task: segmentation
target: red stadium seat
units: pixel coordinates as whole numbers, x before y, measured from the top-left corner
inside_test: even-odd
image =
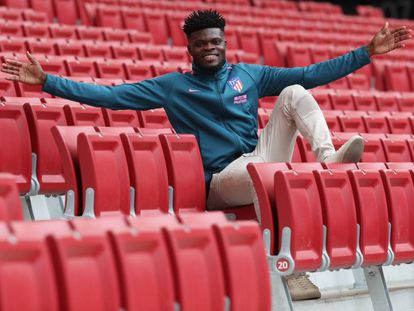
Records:
[[[334,110],[324,110],[321,112],[323,112],[326,122],[330,131],[341,131],[341,128],[338,118],[338,116],[344,115],[342,111]]]
[[[382,92],[380,93],[375,93],[375,95],[377,106],[379,111],[398,111],[398,100],[399,94],[394,92]]]
[[[274,46],[274,41],[277,40],[277,35],[278,34],[273,31],[267,31],[263,30],[258,32],[258,36],[259,40],[260,48],[263,53],[263,60],[265,65],[274,66],[278,66],[280,67],[285,65],[282,61],[279,56],[279,52],[277,50],[275,44]]]
[[[67,25],[53,24],[49,24],[49,29],[51,38],[55,38],[72,40],[76,40],[77,38],[76,29],[78,29],[74,26]]]
[[[97,108],[85,105],[65,105],[64,110],[66,118],[68,125],[85,126],[105,126],[105,122],[103,114],[101,108]]]
[[[390,131],[389,126],[385,117],[381,115],[371,114],[362,117],[364,123],[367,130],[367,133],[390,133]]]
[[[414,168],[414,162],[387,162],[386,164],[387,168],[395,170],[413,170]]]
[[[96,11],[96,25],[100,27],[121,28],[123,28],[123,26],[121,14],[119,7],[113,6],[106,6],[100,5],[102,6],[97,6]]]
[[[89,44],[84,44],[85,54],[88,57],[99,57],[109,59],[113,58],[112,57],[112,52],[111,48],[114,44],[103,42],[99,42],[101,43]]]
[[[3,96],[8,96],[15,97],[19,95],[17,92],[16,88],[18,87],[17,82],[5,80],[5,77],[9,76],[8,75],[4,73],[1,72],[0,75],[0,89],[2,93]]]
[[[383,146],[386,159],[387,162],[406,162],[413,161],[411,156],[410,149],[408,143],[406,139],[396,137],[398,138],[381,138],[381,142]]]
[[[52,0],[30,0],[30,6],[34,11],[38,12],[42,12],[46,13],[49,22],[51,22],[52,21],[54,17],[53,7],[52,3],[53,4]]]
[[[357,93],[355,93],[352,95],[354,102],[356,110],[367,111],[378,111],[375,98],[373,94],[374,93],[361,91]]]
[[[26,41],[26,47],[28,51],[32,54],[54,55],[55,55],[55,47],[53,43],[46,39],[32,38],[34,39],[28,38]]]
[[[89,40],[104,41],[104,37],[103,35],[102,28],[94,27],[81,26],[77,26],[76,29],[77,38],[81,40]]]
[[[406,67],[404,63],[397,63],[393,62],[395,63],[390,63],[385,66],[385,71],[384,73],[386,90],[391,91],[398,91],[407,92],[411,91],[411,88],[409,78]]]
[[[169,62],[179,62],[188,63],[189,61],[189,56],[186,48],[184,47],[170,47],[166,48],[163,48],[164,59]]]
[[[29,38],[32,37],[40,38],[44,39],[46,38],[50,38],[49,27],[48,29],[48,24],[40,24],[34,23],[28,22],[30,23],[24,23],[20,26],[22,27],[24,36]]]
[[[287,49],[287,63],[288,67],[302,67],[310,65],[312,62],[311,55],[307,47],[305,46],[289,46]]]
[[[0,172],[5,172],[12,174],[18,186],[19,193],[23,194],[28,193],[31,188],[31,183],[32,165],[30,136],[26,118],[22,104],[4,103],[0,103],[0,138],[2,142],[8,148],[2,148],[0,152]]]
[[[89,217],[97,217],[106,212],[121,212],[126,215],[130,215],[130,204],[129,181],[128,170],[125,153],[119,136],[100,133],[87,135],[82,133],[78,135],[78,153],[82,182],[83,205],[84,207],[83,215]]]
[[[160,62],[164,61],[163,47],[161,46],[141,46],[138,48],[139,52],[140,59],[146,61],[151,60],[160,61]]]
[[[3,52],[8,52],[19,53],[23,54],[26,52],[26,48],[25,39],[17,37],[11,39],[8,37],[1,36],[3,37],[0,37],[0,51]]]
[[[169,185],[173,188],[173,207],[176,214],[187,212],[205,211],[205,187],[204,174],[201,157],[197,142],[194,136],[190,135],[179,135],[173,134],[171,135],[160,135],[162,145],[166,160],[169,181]]]
[[[14,37],[15,40],[17,36],[19,38],[24,36],[23,28],[22,27],[22,23],[18,21],[14,22],[15,21],[10,21],[6,22],[2,22],[0,26],[0,32],[2,37],[6,36],[13,37]]]
[[[138,110],[138,115],[140,122],[141,126],[145,128],[172,128],[172,126],[164,109],[149,109],[151,110],[139,111]]]
[[[386,196],[379,172],[375,170],[353,170],[348,172],[351,182],[355,199],[357,214],[357,220],[360,227],[360,247],[363,257],[363,266],[378,265],[387,262],[388,242],[388,214]]]
[[[60,24],[68,24],[75,25],[77,20],[76,2],[73,0],[53,0],[54,6],[55,17],[57,18]]]
[[[355,110],[353,99],[351,94],[346,92],[339,92],[337,93],[331,93],[329,94],[330,100],[332,104],[332,108],[335,110]]]
[[[357,115],[351,115],[347,114],[347,115],[338,116],[338,121],[339,119],[340,126],[343,132],[360,132],[364,133],[368,131],[367,130],[364,124],[362,117]]]
[[[119,110],[103,109],[103,115],[105,120],[105,124],[108,126],[115,127],[129,127],[127,126],[136,127],[140,127],[140,123],[138,117],[137,112],[133,110]]]
[[[379,170],[386,169],[386,166],[384,162],[360,162],[356,164],[358,168],[358,169],[363,170]]]
[[[399,110],[401,111],[414,112],[414,93],[401,93],[401,97],[399,99],[398,97]]]
[[[67,125],[64,113],[62,107],[45,105],[46,104],[24,104],[24,107],[30,131],[32,150],[36,157],[36,169],[37,179],[41,190],[37,189],[40,194],[49,194],[60,193],[65,184],[63,175],[63,171],[61,159],[57,146],[54,142],[51,131],[51,128],[58,125]]]
[[[183,21],[186,15],[184,13],[184,17],[181,12],[169,12],[166,14],[167,22],[168,26],[173,45],[174,46],[179,47],[177,46],[184,47],[187,45],[187,41],[186,36],[182,30],[182,27]]]
[[[351,185],[348,177],[345,171],[334,170],[328,171],[319,170],[314,172],[320,195],[324,225],[327,229],[326,246],[329,259],[329,269],[346,268],[353,266],[357,261],[356,253],[357,239],[357,226],[355,205]]]
[[[163,150],[158,136],[154,135],[121,134],[121,139],[125,150],[129,168],[130,184],[134,191],[134,210],[136,214],[143,214],[148,212],[152,213],[161,212],[167,213],[169,200],[168,193],[168,182],[167,169],[165,163]]]
[[[94,63],[96,72],[99,78],[118,78],[125,79],[127,78],[125,73],[124,68],[122,61],[114,60],[106,60],[108,61],[96,62]]]
[[[129,41],[132,43],[143,45],[152,45],[153,43],[153,38],[151,33],[145,32],[141,32],[130,30],[128,31]]]
[[[314,45],[309,48],[311,56],[312,62],[313,63],[318,63],[324,61],[325,61],[331,58],[330,55],[329,51],[326,47],[322,46]]]
[[[120,28],[139,30],[137,31],[143,32],[146,30],[144,20],[143,13],[139,10],[132,9],[124,6],[120,8],[121,17],[122,19],[123,25],[124,26]]]
[[[80,216],[82,203],[80,178],[79,174],[78,147],[78,135],[81,133],[92,134],[96,132],[93,126],[56,126],[51,129],[52,134],[60,155],[62,163],[62,165],[64,184],[61,189],[61,193],[66,194],[65,201],[65,216],[68,217]]]
[[[154,77],[153,71],[151,67],[152,63],[151,61],[138,61],[140,62],[130,63],[124,63],[124,67],[126,74],[128,80],[135,81],[137,82],[140,81]]]
[[[161,11],[150,11],[148,10],[144,12],[144,18],[146,30],[152,34],[153,38],[155,44],[166,44],[168,37],[168,29],[166,19],[164,13]]]
[[[303,137],[300,135],[298,135],[296,143],[297,143],[300,154],[300,156],[303,162],[316,162],[316,158],[314,153],[311,148],[311,146],[307,140]]]
[[[320,198],[313,173],[310,172],[276,171],[275,176],[275,180],[274,187],[277,213],[279,245],[279,249],[287,251],[278,255],[287,260],[290,258],[293,271],[304,271],[315,270],[321,267],[322,263],[323,233],[322,224],[323,226],[322,213],[320,205]],[[296,213],[300,213],[301,217],[295,217]]]
[[[97,77],[97,74],[94,65],[94,61],[87,58],[82,58],[82,60],[69,60],[65,61],[65,64],[67,72],[70,77]]]
[[[126,43],[128,44],[115,45],[111,45],[113,58],[116,59],[122,59],[135,60],[139,59],[139,55],[138,53],[137,46],[133,44],[130,44]]]
[[[130,42],[129,38],[129,34],[130,30],[105,28],[103,31],[103,33],[105,40],[110,42],[114,41],[125,42]]]
[[[240,49],[248,53],[251,53],[261,55],[261,51],[258,39],[257,30],[255,29],[246,29],[240,28],[242,29],[238,29],[237,33],[239,45]]]
[[[21,204],[17,185],[16,184],[16,179],[13,175],[6,173],[0,173],[0,220],[2,221],[23,220],[23,210]]]
[[[329,110],[333,109],[332,106],[331,99],[329,95],[329,94],[333,93],[333,91],[329,89],[314,89],[310,91],[312,95],[315,99],[322,110]]]
[[[364,151],[361,160],[361,162],[386,162],[386,159],[384,150],[381,142],[380,139],[385,137],[385,135],[383,134],[377,133],[379,134],[364,134],[360,135],[364,138]]]
[[[343,78],[339,79],[329,83],[328,86],[329,88],[337,90],[344,90],[349,89],[349,86],[346,78]]]
[[[349,75],[346,77],[348,83],[349,89],[354,90],[370,90],[370,82],[368,78],[365,74],[358,73],[354,73]]]
[[[311,172],[315,170],[322,170],[323,168],[322,163],[318,162],[310,162],[306,163],[296,162],[288,162],[287,165],[289,168],[290,169],[296,171],[307,171]]]
[[[56,43],[55,42],[56,54],[59,55],[83,57],[86,56],[83,46],[83,45],[80,41],[76,41],[72,40],[70,41],[63,41]]]
[[[387,122],[390,128],[390,133],[395,134],[413,134],[413,130],[411,126],[409,118],[406,116],[401,116],[393,115],[395,116],[390,116],[386,117]]]

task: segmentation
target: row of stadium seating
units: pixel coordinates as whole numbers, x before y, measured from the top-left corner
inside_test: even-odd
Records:
[[[2,309],[7,310],[131,310],[172,310],[176,308],[183,310],[224,310],[230,306],[232,310],[270,310],[270,285],[266,260],[260,230],[255,222],[228,222],[222,213],[182,215],[178,218],[168,215],[161,215],[132,218],[115,216],[98,219],[78,219],[70,221],[25,222],[13,221],[0,223],[0,240],[2,281],[8,285],[0,287],[0,297],[8,297],[2,301]],[[1,175],[0,185],[4,185],[8,178]]]

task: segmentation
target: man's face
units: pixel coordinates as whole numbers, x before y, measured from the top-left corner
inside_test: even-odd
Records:
[[[193,58],[194,63],[201,68],[210,70],[214,71],[221,67],[225,63],[226,43],[223,32],[218,28],[207,28],[192,33],[188,39],[188,51]]]

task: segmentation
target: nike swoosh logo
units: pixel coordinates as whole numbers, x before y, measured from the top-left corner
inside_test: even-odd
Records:
[[[190,92],[196,92],[201,91],[196,89],[191,89],[191,88],[187,90]]]

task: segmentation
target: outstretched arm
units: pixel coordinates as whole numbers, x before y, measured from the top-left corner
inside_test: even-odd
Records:
[[[412,38],[411,30],[404,26],[392,29],[389,28],[389,24],[390,23],[386,22],[383,28],[375,35],[371,41],[366,47],[369,56],[380,54],[384,54],[396,49],[405,47],[404,41]]]

